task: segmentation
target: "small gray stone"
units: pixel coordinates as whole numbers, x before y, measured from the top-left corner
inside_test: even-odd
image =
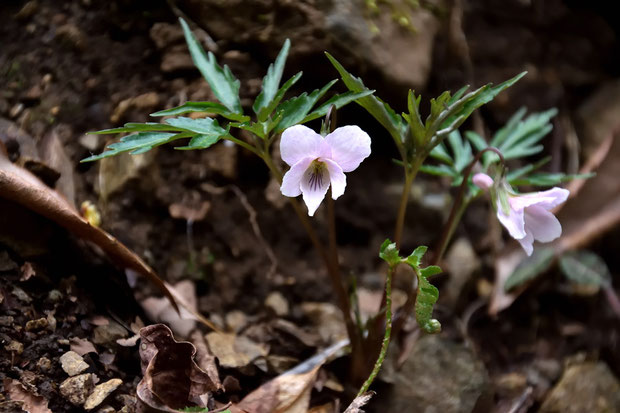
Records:
[[[102,403],[106,397],[119,387],[122,383],[121,379],[115,378],[101,384],[97,385],[85,402],[84,407],[86,410],[90,410],[96,407]]]
[[[265,306],[273,310],[276,315],[280,316],[284,316],[288,314],[289,310],[289,305],[286,299],[281,293],[276,291],[269,294],[265,301]]]
[[[605,363],[584,362],[567,368],[560,380],[548,395],[540,410],[541,413],[580,413],[584,412],[595,413],[620,412],[620,384]]]
[[[60,392],[63,397],[76,406],[83,405],[94,388],[94,374],[83,374],[66,379],[60,386]]]
[[[73,351],[68,351],[60,357],[60,361],[63,369],[69,376],[74,376],[80,373],[89,368],[89,366],[83,359],[80,355]]]
[[[127,330],[119,324],[111,320],[110,323],[106,325],[97,326],[94,330],[94,335],[92,341],[96,344],[107,344],[114,343],[117,339],[124,338],[128,335]]]
[[[418,413],[471,413],[482,396],[490,392],[488,376],[483,364],[468,347],[462,344],[454,342],[436,335],[427,335],[420,338],[414,346],[412,352],[400,371],[395,374],[393,385],[390,392],[386,396],[384,411],[397,412],[414,411]]]

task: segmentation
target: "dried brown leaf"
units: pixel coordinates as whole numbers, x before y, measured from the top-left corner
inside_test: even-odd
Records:
[[[343,413],[364,413],[364,411],[360,408],[367,404],[374,394],[374,392],[368,392],[356,397],[347,408]]]
[[[230,410],[234,413],[238,412],[259,413],[306,413],[308,409],[310,400],[310,396],[320,365],[318,365],[308,372],[299,374],[292,374],[286,373],[277,377],[263,385],[248,395],[239,403]]]
[[[5,378],[3,382],[5,390],[10,399],[14,401],[22,402],[22,409],[29,413],[53,413],[47,406],[49,402],[41,396],[33,394],[26,390],[19,381],[7,378]]]
[[[81,356],[83,356],[88,353],[93,353],[98,354],[98,353],[94,345],[88,340],[76,337],[70,338],[70,349],[75,352]]]
[[[173,409],[179,409],[190,406],[201,405],[200,396],[220,388],[209,375],[198,366],[194,360],[196,349],[193,344],[186,342],[179,342],[174,339],[172,331],[162,323],[145,327],[140,330],[141,339],[140,352],[142,372],[144,376],[140,383],[138,395],[142,402],[154,408],[159,408],[163,406]]]
[[[55,222],[76,236],[84,240],[89,241],[101,248],[111,260],[121,267],[131,269],[146,277],[158,287],[172,302],[176,309],[176,304],[172,295],[163,282],[156,274],[143,260],[112,236],[106,232],[89,224],[64,197],[49,187],[28,171],[10,162],[3,144],[0,144],[0,197],[17,203]]]

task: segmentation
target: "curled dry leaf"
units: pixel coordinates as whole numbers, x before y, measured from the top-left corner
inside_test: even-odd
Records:
[[[374,392],[367,392],[363,394],[356,397],[347,408],[344,413],[364,413],[361,407],[367,404],[374,394]]]
[[[197,365],[194,359],[196,352],[194,345],[188,342],[179,342],[174,339],[172,331],[162,323],[141,328],[140,333],[141,338],[140,351],[141,363],[143,378],[138,386],[137,394],[139,399],[144,405],[141,411],[172,411],[191,406],[205,406],[199,397],[209,392],[219,390],[221,386],[218,379],[213,379]]]
[[[19,381],[7,378],[4,378],[3,384],[9,398],[14,401],[22,402],[22,409],[29,413],[53,413],[47,406],[49,402],[41,396],[33,394],[26,390]]]
[[[172,295],[163,282],[156,274],[144,261],[115,238],[106,232],[96,227],[91,226],[64,197],[49,187],[28,171],[12,163],[8,158],[4,145],[0,143],[0,197],[21,205],[56,223],[81,239],[91,242],[101,248],[111,260],[121,267],[131,269],[146,277],[151,281],[169,298],[176,310],[176,304]]]
[[[620,180],[616,177],[620,176],[620,135],[613,133],[599,145],[598,151],[593,152],[590,160],[585,164],[580,173],[596,172],[596,176],[587,180],[573,181],[569,187],[571,191],[571,196],[556,215],[562,224],[563,230],[563,235],[550,245],[555,251],[556,257],[567,251],[584,247],[620,223]],[[508,279],[525,256],[517,247],[508,250],[497,259],[495,265],[496,272],[494,289],[489,308],[489,314],[494,315],[511,305],[523,289],[509,293],[505,292],[504,287]]]
[[[239,403],[231,408],[231,413],[306,413],[308,410],[312,388],[321,365],[317,365],[311,370],[305,373],[295,374],[285,373],[266,383],[248,395]]]

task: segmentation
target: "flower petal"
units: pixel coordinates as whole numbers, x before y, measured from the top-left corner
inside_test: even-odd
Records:
[[[282,185],[280,189],[283,195],[290,197],[295,197],[301,195],[301,181],[304,174],[313,160],[310,156],[302,159],[291,167],[289,171],[287,171],[283,177]]]
[[[533,252],[533,246],[534,238],[532,234],[531,233],[527,233],[525,237],[521,239],[517,239],[528,256],[531,256]]]
[[[507,229],[510,235],[514,238],[518,240],[523,239],[526,235],[524,219],[524,213],[523,209],[512,209],[512,203],[508,215],[505,214],[502,208],[499,198],[497,201],[497,215],[498,219],[503,226]]]
[[[560,223],[554,215],[543,207],[537,205],[525,208],[525,226],[526,232],[531,233],[534,239],[541,242],[549,242],[561,236],[562,232],[562,228]]]
[[[308,209],[309,216],[313,216],[315,212],[324,198],[330,185],[329,173],[326,167],[321,168],[317,173],[314,168],[310,167],[305,172],[301,180],[301,191],[303,195],[303,199]]]
[[[473,176],[472,180],[475,185],[484,190],[488,190],[491,186],[493,186],[494,181],[493,180],[489,175],[482,173],[478,173]]]
[[[339,197],[344,194],[346,186],[346,177],[341,168],[337,163],[331,160],[321,158],[320,160],[324,162],[327,166],[328,171],[331,185],[331,191],[332,199],[336,200]]]
[[[320,155],[319,151],[323,137],[308,127],[301,125],[295,125],[285,130],[282,134],[280,145],[281,158],[290,166],[292,166],[305,158],[310,157],[316,160]]]
[[[368,134],[357,126],[353,125],[340,127],[325,137],[325,141],[330,145],[332,154],[331,159],[339,165],[343,172],[349,172],[355,170],[364,159],[370,155],[371,151],[371,140]]]
[[[559,187],[555,187],[548,190],[539,192],[522,194],[523,195],[511,196],[509,197],[509,201],[512,207],[516,209],[522,209],[530,206],[537,205],[547,210],[549,210],[565,202],[569,194],[568,190]]]

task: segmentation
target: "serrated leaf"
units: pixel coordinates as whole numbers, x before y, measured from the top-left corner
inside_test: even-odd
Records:
[[[418,246],[407,258],[406,260],[409,265],[413,267],[419,267],[421,262],[421,260],[428,248],[429,247],[423,246]]]
[[[356,93],[350,91],[342,94],[336,95],[326,101],[314,110],[303,119],[300,123],[305,123],[318,118],[322,117],[326,115],[330,107],[333,105],[338,109],[356,100],[372,94],[375,90],[367,90],[367,91]]]
[[[256,99],[253,106],[254,112],[258,115],[262,109],[268,106],[276,96],[278,91],[284,68],[290,47],[290,40],[286,39],[283,46],[274,63],[269,66],[267,73],[263,79],[262,90]]]
[[[134,154],[143,153],[153,148],[180,138],[187,137],[186,133],[177,134],[157,132],[142,132],[130,135],[124,137],[118,142],[108,145],[103,153],[89,157],[80,161],[81,162],[89,162],[116,155],[125,152],[133,152]]]
[[[240,102],[239,95],[240,82],[234,76],[226,65],[222,68],[217,63],[215,56],[210,51],[207,55],[203,48],[197,40],[184,20],[179,18],[187,42],[192,59],[211,88],[214,94],[221,103],[232,112],[238,114],[242,114],[243,112]]]
[[[463,117],[463,121],[469,117],[473,111],[492,100],[501,92],[514,84],[524,76],[528,72],[523,72],[518,75],[496,86],[489,84],[486,85],[473,92],[468,93],[453,103],[456,106],[454,111],[442,121],[441,128],[447,127],[453,124],[459,117]]]
[[[301,123],[316,103],[338,80],[332,80],[322,88],[314,91],[309,95],[305,92],[299,96],[290,99],[281,104],[276,111],[277,115],[281,118],[274,130],[275,133],[279,133],[291,126]]]
[[[611,281],[611,275],[608,267],[601,257],[594,253],[589,251],[582,250],[567,252],[561,256],[559,262],[560,268],[564,276],[571,281],[577,284],[584,285],[597,286],[601,287],[610,285]]]
[[[370,95],[355,101],[365,109],[388,131],[398,145],[401,146],[403,137],[406,129],[406,125],[402,117],[398,115],[389,105],[374,95]],[[327,57],[339,73],[347,88],[351,91],[357,93],[369,90],[363,83],[361,79],[352,75],[332,56],[326,52]]]
[[[380,250],[379,254],[380,258],[387,262],[391,267],[398,265],[402,261],[395,243],[391,242],[391,240],[387,239],[381,244]]]
[[[261,122],[246,122],[242,123],[233,123],[229,124],[230,127],[234,127],[240,129],[246,130],[261,138],[261,139],[265,139],[268,132],[268,127],[267,123]]]
[[[426,133],[426,129],[421,119],[419,108],[420,103],[421,99],[421,95],[415,96],[415,92],[411,89],[408,93],[408,108],[409,114],[407,115],[403,114],[403,116],[407,122],[409,126],[411,135],[416,144],[420,146],[424,145],[424,141]]]
[[[508,292],[512,289],[534,279],[548,270],[553,262],[555,255],[555,250],[551,247],[542,247],[534,250],[533,254],[522,261],[507,279],[504,285],[504,290]]]
[[[264,122],[280,103],[285,94],[288,90],[291,87],[299,80],[302,75],[302,72],[298,72],[298,73],[289,79],[278,91],[276,95],[268,105],[266,106],[259,112],[257,117],[260,122]]]
[[[234,121],[243,122],[250,120],[250,117],[230,112],[224,105],[213,102],[193,102],[185,102],[183,105],[153,113],[149,116],[157,117],[162,116],[175,116],[195,112],[202,112],[212,114],[217,114]]]
[[[89,132],[89,134],[94,134],[98,135],[105,134],[128,133],[136,132],[159,131],[182,131],[182,128],[175,127],[171,125],[164,124],[151,122],[145,123],[127,123],[122,127],[115,128],[102,130],[101,131]]]

